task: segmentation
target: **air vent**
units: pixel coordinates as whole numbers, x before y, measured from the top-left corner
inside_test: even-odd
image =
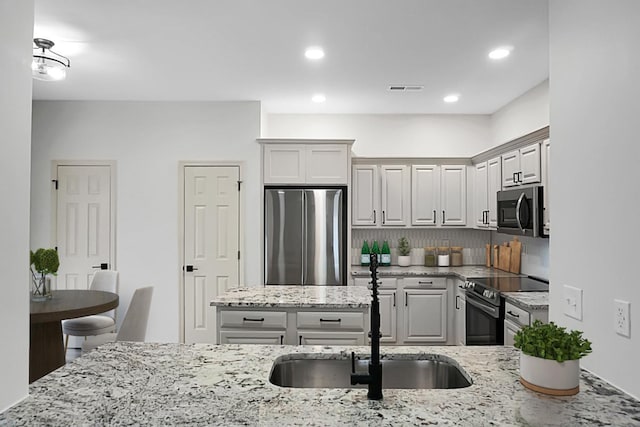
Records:
[[[388,88],[389,91],[396,92],[413,92],[422,91],[425,87],[421,85],[390,85]]]

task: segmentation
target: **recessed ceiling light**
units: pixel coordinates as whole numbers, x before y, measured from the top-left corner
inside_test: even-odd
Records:
[[[310,47],[306,49],[305,53],[305,57],[311,60],[317,60],[323,58],[325,54],[322,48],[318,47]]]
[[[326,101],[326,98],[324,94],[316,94],[312,96],[312,101],[317,103],[321,103]]]
[[[488,54],[489,58],[496,60],[502,59],[505,58],[510,55],[511,48],[505,47],[501,47],[493,50]]]
[[[459,99],[459,95],[455,94],[452,94],[448,95],[443,98],[444,102],[450,103],[454,103],[458,101]]]

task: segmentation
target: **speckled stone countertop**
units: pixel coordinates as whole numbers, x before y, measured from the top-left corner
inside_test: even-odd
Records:
[[[520,275],[480,265],[468,265],[457,267],[431,267],[417,266],[401,267],[397,266],[383,267],[378,267],[378,274],[380,277],[391,276],[402,276],[406,277],[419,276],[455,276],[463,280],[472,278],[507,277],[518,277]],[[368,277],[370,274],[368,267],[358,266],[351,266],[351,275],[354,277]]]
[[[510,301],[525,308],[533,310],[548,310],[549,302],[549,292],[501,292],[507,301]]]
[[[214,298],[209,305],[213,306],[246,307],[311,308],[368,308],[371,304],[371,292],[363,287],[333,286],[268,286],[231,289],[225,293]]]
[[[365,389],[308,389],[282,388],[271,384],[268,379],[272,363],[279,357],[295,353],[331,358],[348,358],[351,350],[363,355],[369,352],[367,347],[333,347],[234,345],[207,345],[110,343],[82,357],[30,385],[30,397],[0,415],[0,425],[17,426],[52,425],[163,425],[288,426],[292,425],[319,426],[399,426],[422,425],[475,426],[552,426],[603,425],[625,426],[640,425],[640,402],[587,372],[582,372],[579,395],[569,397],[549,397],[525,389],[518,381],[518,351],[511,347],[405,347],[383,348],[383,355],[391,359],[393,354],[421,354],[423,358],[452,359],[474,382],[470,387],[457,389],[423,390],[384,389],[382,401],[367,401]]]

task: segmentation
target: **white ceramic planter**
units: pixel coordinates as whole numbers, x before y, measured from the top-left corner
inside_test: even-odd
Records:
[[[527,355],[521,352],[520,361],[520,376],[525,386],[539,392],[556,395],[570,395],[578,393],[580,372],[579,360],[570,360],[560,363],[554,360],[544,359]],[[531,384],[536,387],[530,387]]]
[[[398,256],[398,265],[403,267],[410,266],[411,262],[411,256]]]

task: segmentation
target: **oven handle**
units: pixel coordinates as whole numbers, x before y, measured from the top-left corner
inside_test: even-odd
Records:
[[[518,226],[522,232],[522,233],[526,233],[522,225],[520,215],[520,210],[522,202],[525,196],[525,193],[523,192],[518,199],[516,206],[516,220],[518,224]]]
[[[469,293],[467,293],[466,302],[476,308],[497,319],[499,318],[499,309],[494,307],[483,304],[479,301],[476,297]]]

